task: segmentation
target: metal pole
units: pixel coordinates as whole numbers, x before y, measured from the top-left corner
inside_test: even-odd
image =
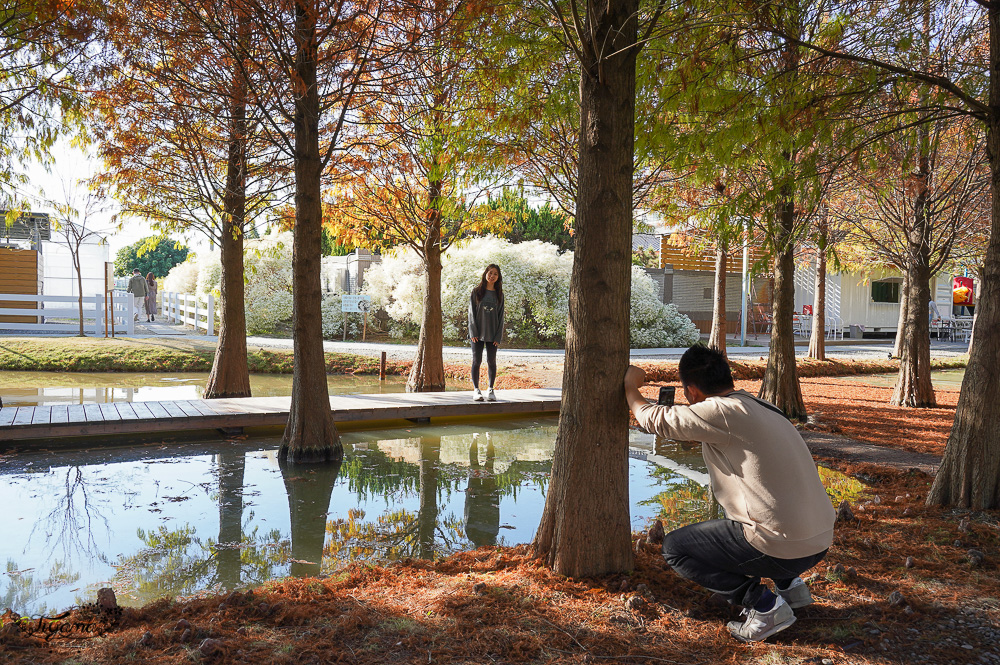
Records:
[[[745,235],[743,249],[742,276],[741,329],[741,346],[746,347],[746,341],[748,310],[748,304],[750,288],[749,271],[749,247],[750,225],[750,219],[747,218],[745,226]]]

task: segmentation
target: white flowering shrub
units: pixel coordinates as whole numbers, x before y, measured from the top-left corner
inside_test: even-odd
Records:
[[[442,259],[442,307],[444,314],[444,334],[447,339],[464,339],[467,335],[467,311],[471,290],[477,285],[486,266],[493,262],[501,267],[505,300],[505,324],[508,337],[529,342],[536,340],[564,340],[568,315],[568,296],[573,257],[571,252],[559,253],[555,245],[538,241],[515,244],[491,236],[473,239],[460,247],[452,247]],[[365,292],[373,296],[374,305],[384,307],[391,319],[390,333],[398,336],[418,330],[422,318],[425,283],[422,264],[415,252],[407,248],[383,257],[382,263],[371,267],[365,274]],[[633,346],[688,346],[698,340],[698,331],[687,317],[678,313],[672,305],[664,305],[657,299],[655,282],[640,268],[634,268],[631,308],[633,327],[631,338]]]
[[[345,316],[341,309],[341,294],[324,294],[322,304],[322,326],[324,339],[342,339]],[[356,313],[347,313],[347,333],[350,338],[358,338],[362,335],[363,323],[363,315]],[[369,315],[369,325],[373,324]]]
[[[194,294],[196,291],[198,276],[198,264],[196,256],[193,255],[185,261],[174,266],[168,273],[164,279],[163,286],[163,290],[173,292],[185,294]]]
[[[700,336],[699,330],[687,316],[679,313],[673,304],[663,304],[658,297],[656,283],[640,266],[632,266],[632,275],[630,309],[630,344],[632,348],[677,348],[690,346],[697,342]]]
[[[293,311],[292,288],[292,233],[284,233],[246,242],[244,255],[245,271],[245,299],[247,330],[249,334],[268,334],[273,332],[278,323],[289,320]],[[221,261],[219,252],[212,252],[176,266],[167,276],[164,283],[164,290],[197,295],[201,299],[210,293],[217,297],[221,294]]]

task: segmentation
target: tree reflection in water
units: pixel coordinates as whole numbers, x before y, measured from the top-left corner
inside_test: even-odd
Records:
[[[340,461],[333,463],[297,465],[280,462],[280,468],[288,496],[291,537],[291,560],[290,574],[297,577],[314,576],[320,574],[326,533],[326,524],[333,488],[341,467]]]
[[[544,496],[551,462],[537,444],[553,440],[554,427],[522,428],[486,433],[471,431],[446,437],[429,433],[423,437],[374,440],[355,447],[346,455],[343,472],[351,492],[367,500],[380,496],[387,504],[399,506],[370,520],[362,509],[350,509],[345,517],[331,520],[327,527],[329,536],[325,553],[330,562],[362,560],[396,560],[409,557],[434,558],[483,545],[502,544],[500,504],[504,497],[515,498],[521,488],[533,486]],[[462,513],[452,514],[448,507],[452,496],[463,497]],[[503,472],[496,471],[498,438],[505,454]],[[517,455],[527,452],[544,458],[537,460],[518,460]],[[447,443],[450,462],[442,462],[442,441]],[[408,501],[416,500],[416,510],[401,507]]]
[[[109,527],[108,520],[91,498],[83,466],[70,466],[65,468],[65,477],[62,481],[55,504],[46,516],[36,523],[29,536],[29,542],[40,528],[44,530],[46,544],[50,546],[53,554],[60,549],[65,560],[70,561],[78,559],[94,558],[103,562],[108,561],[95,539],[95,520],[101,523],[106,533]],[[107,487],[102,482],[102,491]]]
[[[213,456],[215,468],[215,492],[211,492],[211,484],[200,484],[218,504],[219,523],[218,538],[202,538],[189,523],[170,529],[163,526],[149,530],[139,529],[137,535],[144,548],[130,555],[121,557],[112,583],[118,595],[140,604],[147,603],[162,597],[182,597],[256,586],[276,576],[287,565],[290,555],[288,544],[277,529],[262,533],[256,527],[248,532],[244,526],[244,512],[245,452],[243,448],[226,446]]]

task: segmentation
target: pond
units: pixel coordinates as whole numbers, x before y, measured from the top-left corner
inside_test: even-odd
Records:
[[[127,401],[132,402],[201,399],[208,379],[208,373],[181,373],[169,374],[147,373],[111,373],[35,372],[0,372],[0,396],[5,406],[40,406]],[[328,375],[330,394],[380,393],[404,392],[405,388],[405,377],[389,377],[380,383],[377,376],[367,375],[358,376]],[[292,374],[250,374],[251,389],[254,396],[286,396],[291,394]]]
[[[5,574],[0,577],[0,606],[30,616],[93,601],[98,587],[113,586],[121,604],[140,605],[164,596],[190,596],[259,585],[272,578],[324,574],[355,560],[382,562],[408,557],[436,558],[469,548],[530,542],[539,523],[547,490],[557,419],[548,417],[471,425],[428,426],[342,434],[346,456],[341,466],[286,466],[277,464],[277,439],[164,441],[122,449],[60,452],[56,464],[51,453],[40,451],[5,459],[0,475],[0,504],[7,507],[0,519],[0,560],[5,561]],[[698,444],[655,443],[652,436],[633,431],[630,435],[629,472],[632,529],[645,529],[654,518],[663,517],[669,527],[709,518],[714,509],[703,483],[708,480]],[[830,479],[834,501],[857,492],[861,485],[835,474]]]

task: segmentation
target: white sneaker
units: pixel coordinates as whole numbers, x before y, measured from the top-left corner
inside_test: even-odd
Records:
[[[497,401],[497,399],[493,388],[490,388],[487,393],[486,397],[487,401]]]
[[[761,641],[792,625],[796,619],[792,610],[782,597],[778,596],[772,609],[766,612],[759,612],[751,608],[742,610],[745,617],[744,622],[734,621],[728,623],[728,628],[733,637],[741,641],[748,642]]]
[[[473,392],[473,401],[483,401],[484,399],[483,393],[482,393],[480,389],[476,388],[475,388]]]
[[[809,588],[800,577],[796,577],[787,589],[780,589],[775,585],[777,592],[788,604],[793,610],[802,607],[812,604],[814,600],[811,595]]]

